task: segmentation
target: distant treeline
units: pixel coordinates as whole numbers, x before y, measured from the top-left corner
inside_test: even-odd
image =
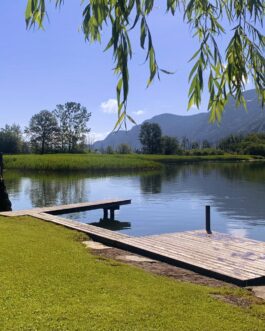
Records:
[[[87,125],[91,115],[86,108],[75,102],[68,102],[63,105],[57,105],[56,109],[52,111],[44,110],[34,115],[30,120],[28,127],[27,126],[23,132],[20,126],[15,124],[6,126],[0,130],[0,152],[11,154],[30,153],[38,153],[42,154],[47,153],[75,153],[84,151],[86,146],[86,135],[90,130]]]
[[[129,154],[133,152],[137,153],[150,154],[179,155],[196,155],[200,156],[207,155],[221,155],[225,153],[265,156],[265,133],[252,133],[244,136],[242,135],[230,135],[216,144],[213,144],[207,140],[204,140],[200,142],[189,140],[186,136],[180,139],[174,138],[176,137],[163,136],[160,126],[158,124],[145,122],[141,127],[139,138],[142,146],[142,150],[134,150],[127,144],[120,144],[115,150],[112,146],[108,146],[106,149],[102,149],[98,152],[109,154],[119,153],[120,154]]]
[[[0,130],[0,151],[9,154],[18,154],[37,153],[41,154],[50,153],[77,153],[91,151],[91,144],[88,143],[86,134],[91,130],[86,126],[91,114],[87,112],[86,108],[77,103],[69,102],[64,105],[58,105],[56,110],[51,112],[46,110],[40,112],[32,117],[27,128],[23,132],[19,126],[15,124],[6,126]],[[144,154],[185,155],[197,156],[212,155],[222,155],[226,153],[265,156],[265,133],[253,133],[246,135],[231,135],[214,145],[206,140],[199,142],[190,140],[186,137],[179,139],[172,137],[162,135],[162,131],[158,124],[145,122],[141,128],[139,138],[142,148],[138,150],[134,150],[127,144],[120,144],[116,149],[109,145],[106,149],[101,149],[94,152],[110,154],[129,154],[133,153]]]

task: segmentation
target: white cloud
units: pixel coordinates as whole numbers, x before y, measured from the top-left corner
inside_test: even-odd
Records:
[[[117,100],[112,98],[108,99],[108,100],[101,103],[100,106],[101,111],[103,111],[105,113],[112,114],[116,114],[118,109]]]
[[[139,111],[134,111],[133,114],[137,116],[140,116],[144,114],[146,112],[142,110],[137,110]]]
[[[106,137],[110,132],[94,132],[89,134],[90,138],[90,139],[92,142],[93,143],[100,140],[104,140]]]

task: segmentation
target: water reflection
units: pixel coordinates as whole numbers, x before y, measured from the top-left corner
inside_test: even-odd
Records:
[[[152,194],[156,194],[161,193],[162,184],[163,178],[163,174],[161,173],[150,173],[152,174],[148,174],[140,176],[140,183],[141,189],[143,193]]]
[[[176,166],[170,166],[159,172],[140,174],[133,174],[120,176],[107,174],[93,177],[86,174],[35,174],[12,172],[7,172],[5,176],[7,188],[15,210],[48,205],[79,202],[113,198],[132,198],[132,206],[123,206],[117,215],[118,220],[126,219],[132,224],[117,224],[117,229],[129,234],[140,235],[198,229],[204,227],[204,206],[209,203],[212,207],[213,230],[236,233],[254,238],[265,240],[265,164],[259,163],[198,163],[196,164],[184,164]],[[102,211],[94,211],[66,216],[88,223],[98,222],[102,215]]]
[[[109,220],[100,219],[100,221],[98,222],[94,222],[88,223],[88,224],[111,230],[114,231],[118,231],[122,230],[131,229],[131,223],[129,222],[124,222],[116,220]]]
[[[77,203],[83,201],[83,197],[85,194],[85,184],[84,180],[80,179],[74,179],[67,177],[63,177],[58,180],[58,178],[49,178],[48,177],[35,179],[32,183],[29,192],[30,197],[32,204],[34,207],[51,205],[56,204],[69,204],[74,201]]]

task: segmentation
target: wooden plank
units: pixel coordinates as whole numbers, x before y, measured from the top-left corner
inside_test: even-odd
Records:
[[[129,199],[112,199],[110,200],[105,200],[90,202],[77,203],[73,204],[53,206],[41,208],[36,208],[29,210],[23,210],[11,212],[6,212],[0,213],[0,215],[5,216],[9,216],[13,217],[18,216],[29,215],[29,213],[41,213],[60,214],[64,214],[68,213],[84,211],[97,209],[112,208],[117,208],[117,207],[122,205],[131,204],[131,200]]]
[[[143,251],[150,254],[146,255],[171,264],[185,268],[217,278],[225,280],[225,279],[229,278],[229,281],[236,283],[240,280],[240,285],[246,285],[248,281],[262,278],[254,274],[248,273],[249,274],[243,273],[239,270],[235,270],[219,269],[213,268],[213,266],[205,263],[201,260],[196,261],[187,257],[179,256],[175,254],[171,254],[170,252],[163,252],[151,246],[149,248],[145,245],[137,244],[136,246],[132,245],[134,244],[126,242],[129,246],[137,248],[143,255]]]
[[[152,246],[160,248],[166,251],[173,252],[178,252],[179,255],[183,252],[190,257],[197,259],[198,257],[204,260],[204,262],[208,262],[210,265],[214,263],[215,265],[220,267],[224,266],[234,268],[242,269],[242,268],[246,271],[262,276],[265,274],[264,263],[259,265],[247,262],[241,259],[235,258],[229,255],[227,256],[222,255],[222,259],[215,254],[209,250],[203,250],[198,247],[193,246],[189,245],[185,245],[185,243],[176,244],[168,242],[162,242],[158,240],[152,240],[149,238],[141,238],[141,241],[146,244],[150,244]]]
[[[155,242],[156,241],[151,242],[143,241],[145,240],[139,241],[133,238],[126,239],[126,243],[135,244],[139,247],[141,246],[143,248],[166,256],[175,258],[176,260],[196,265],[197,266],[203,266],[208,269],[217,272],[221,271],[228,275],[241,275],[246,279],[259,277],[264,275],[262,273],[258,273],[251,270],[242,270],[242,267],[222,261],[218,261],[212,257],[211,260],[207,254],[197,254],[196,250],[193,251],[193,255],[190,251],[188,253],[185,249],[185,247],[179,248],[177,250],[168,246],[159,246],[159,243]]]
[[[199,246],[206,247],[206,246],[210,249],[214,249],[218,253],[222,252],[227,253],[232,252],[236,255],[241,255],[250,253],[248,257],[250,261],[253,256],[255,260],[258,255],[261,260],[265,258],[265,244],[256,250],[255,247],[249,246],[246,244],[240,246],[234,245],[233,241],[233,237],[230,238],[230,242],[226,242],[224,243],[219,240],[215,240],[214,238],[210,239],[201,240],[197,240],[197,237],[193,238],[192,235],[188,236],[185,234],[178,233],[176,236],[171,236],[165,237],[163,234],[159,239],[161,242],[166,241],[170,241],[177,243],[177,242],[182,243],[188,243]],[[156,239],[152,237],[152,235],[151,238]]]
[[[264,274],[265,270],[265,255],[254,252],[246,248],[245,251],[239,251],[233,250],[235,249],[230,250],[226,247],[225,249],[219,249],[221,248],[216,249],[214,241],[210,246],[206,243],[201,243],[197,244],[192,242],[192,240],[188,241],[181,240],[180,241],[178,237],[174,242],[171,238],[166,241],[166,239],[162,239],[161,243],[162,242],[168,243],[173,245],[177,248],[178,246],[188,249],[195,249],[199,252],[207,252],[207,256],[208,255],[216,256],[216,259],[220,260],[225,259],[229,259],[230,263],[240,263],[246,267],[251,265],[253,268],[261,270]],[[251,258],[248,257],[251,256]]]
[[[55,206],[51,208],[48,208],[42,212],[44,212],[54,214],[72,213],[73,212],[84,211],[98,209],[102,209],[106,208],[111,209],[115,209],[122,205],[130,204],[132,200],[120,200],[116,199],[118,200],[110,200],[98,201],[90,203],[86,202],[85,203],[73,204],[69,205]]]
[[[40,214],[31,213],[31,215],[30,216],[54,223],[60,225],[87,233],[91,235],[100,235],[109,239],[118,240],[124,239],[128,237],[127,235],[120,233],[114,232],[110,230],[105,229],[91,225],[86,224],[75,221],[70,220],[60,217],[44,213]]]
[[[228,247],[232,249],[239,250],[243,249],[243,251],[246,251],[246,247],[258,253],[265,254],[265,243],[248,239],[236,237],[227,234],[215,233],[211,234],[213,235],[208,235],[204,232],[200,232],[198,236],[198,231],[194,231],[194,233],[190,232],[183,232],[164,235],[164,234],[158,237],[162,240],[164,236],[178,239],[183,238],[186,240],[192,240],[193,242],[204,243],[211,243],[213,240],[217,247],[219,243],[223,248]],[[157,236],[149,236],[154,238]]]
[[[265,244],[264,247],[264,253],[257,252],[247,248],[244,251],[243,248],[234,249],[231,244],[231,247],[225,246],[224,248],[221,243],[213,240],[210,242],[201,242],[197,243],[190,238],[180,237],[181,236],[174,237],[168,236],[166,237],[162,235],[161,237],[156,237],[154,238],[151,236],[144,239],[159,240],[160,243],[170,244],[176,247],[185,247],[189,249],[195,249],[201,252],[207,252],[207,254],[212,255],[220,254],[219,256],[225,257],[229,257],[231,262],[239,260],[244,260],[244,263],[249,263],[253,264],[255,261],[255,268],[259,268],[265,272]]]

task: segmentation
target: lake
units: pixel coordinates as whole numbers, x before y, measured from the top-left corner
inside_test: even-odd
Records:
[[[211,205],[212,230],[250,238],[265,241],[265,165],[261,163],[197,163],[169,166],[160,172],[132,173],[119,175],[109,174],[91,175],[83,173],[23,173],[15,171],[7,170],[5,174],[6,184],[10,199],[13,205],[13,210],[26,209],[58,204],[65,204],[115,198],[132,199],[132,205],[122,206],[114,217],[122,223],[115,224],[115,229],[127,234],[138,236],[200,229],[204,228],[205,216],[205,205]],[[102,215],[102,210],[69,214],[63,216],[86,223],[98,222]]]

